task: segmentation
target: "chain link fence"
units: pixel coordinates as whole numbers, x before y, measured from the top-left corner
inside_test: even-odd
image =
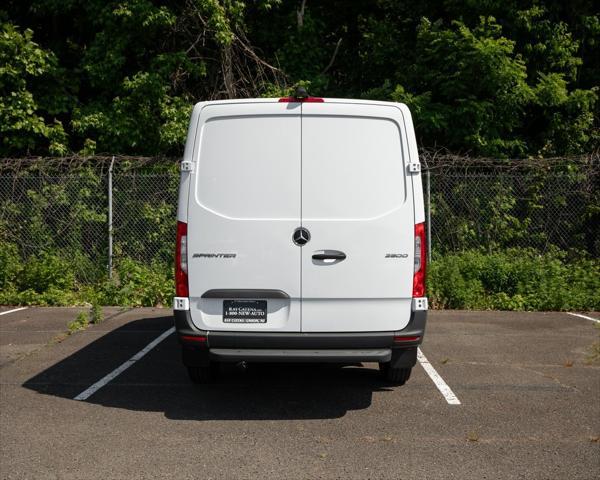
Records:
[[[69,159],[2,160],[0,164],[0,248],[4,245],[16,246],[19,255],[25,261],[51,254],[68,260],[75,272],[76,279],[81,283],[93,283],[106,278],[120,262],[130,260],[147,265],[156,264],[171,269],[174,242],[179,176],[177,160],[122,157],[94,157],[85,159]],[[112,213],[112,225],[109,229],[109,219]]]
[[[600,251],[599,237],[600,219],[600,197],[598,189],[600,166],[597,155],[568,158],[504,161],[489,159],[473,159],[448,155],[435,155],[424,152],[421,159],[428,165],[424,176],[429,217],[433,255],[475,249],[491,252],[498,249],[517,248],[530,248],[542,253],[556,249],[597,257]]]
[[[5,159],[0,161],[0,250],[10,244],[24,261],[49,254],[61,256],[74,265],[76,278],[84,284],[108,277],[110,261],[117,267],[120,262],[128,260],[172,268],[179,175],[177,160],[119,157],[94,157],[90,158],[17,160]],[[600,197],[597,189],[599,168],[598,155],[555,159],[503,161],[462,157],[423,152],[422,157],[427,216],[430,220],[429,248],[433,259],[447,253],[476,249],[489,252],[513,247],[534,249],[542,253],[554,248],[592,257],[599,255]],[[109,205],[112,205],[112,248],[109,239]]]
[[[179,177],[179,171],[164,173],[147,173],[132,171],[114,175],[113,183],[113,224],[114,258],[117,263],[120,259],[127,258],[146,263],[154,262],[168,264],[173,260],[174,254]]]

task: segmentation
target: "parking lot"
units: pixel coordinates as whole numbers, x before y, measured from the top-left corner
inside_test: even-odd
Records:
[[[0,469],[2,478],[373,478],[413,479],[462,478],[594,479],[600,477],[600,364],[589,362],[590,346],[598,340],[597,313],[587,313],[582,317],[561,313],[431,311],[421,359],[405,387],[389,387],[381,380],[374,364],[346,366],[284,365],[252,365],[245,371],[231,366],[217,383],[205,386],[192,386],[180,361],[176,335],[166,334],[150,348],[146,347],[173,326],[170,309],[105,309],[105,321],[67,337],[66,326],[81,308],[30,308],[14,311],[12,306],[0,308]],[[94,386],[98,387],[82,401],[73,399]]]

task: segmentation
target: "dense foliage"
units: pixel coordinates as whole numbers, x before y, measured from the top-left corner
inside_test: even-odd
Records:
[[[106,179],[108,162],[95,158],[69,162],[41,159],[0,173],[0,304],[32,304],[65,305],[75,304],[148,306],[170,304],[173,293],[173,256],[179,174],[175,162],[153,161],[141,165],[124,160],[113,166],[113,275],[108,277],[108,260]],[[571,165],[558,164],[551,168],[549,160],[537,160],[527,169],[520,160],[518,171],[499,167],[485,172],[480,165],[477,175],[465,173],[466,166],[439,163],[431,170],[432,188],[432,258],[428,273],[428,294],[433,308],[460,308],[526,310],[600,310],[600,261],[598,257],[597,225],[589,215],[598,203],[596,183],[598,167],[568,169]],[[583,225],[587,220],[594,228],[587,232]]]
[[[17,253],[16,246],[0,242],[0,305],[9,304],[66,306],[86,303],[105,305],[140,306],[165,306],[171,303],[174,290],[173,271],[172,265],[158,263],[148,264],[132,260],[127,258],[117,264],[114,278],[110,280],[105,276],[96,278],[94,282],[82,281],[72,274],[80,268],[79,262],[60,253],[45,253],[39,256],[32,256],[23,261]]]
[[[428,277],[428,295],[433,308],[520,310],[600,310],[600,263],[587,259],[567,260],[565,253],[556,250],[541,255],[532,249],[510,249],[489,255],[478,250],[440,256],[432,263]],[[0,247],[0,304],[16,304],[69,305],[86,303],[131,306],[169,305],[174,287],[172,269],[169,265],[157,263],[149,265],[129,259],[118,262],[114,280],[102,278],[91,284],[78,282],[72,274],[79,267],[73,260],[52,253],[30,258],[24,263],[16,253],[16,246],[4,243]]]
[[[402,101],[411,106],[421,146],[490,157],[563,156],[593,152],[600,146],[600,11],[593,0],[445,0],[412,2],[402,0],[43,0],[7,0],[0,5],[0,157],[86,155],[97,153],[180,156],[193,103],[209,99],[285,95],[295,83],[305,85],[313,95]],[[585,170],[569,164],[557,176],[542,168],[526,182],[508,179],[474,184],[439,172],[432,182],[432,215],[436,242],[429,278],[429,295],[436,308],[563,309],[598,309],[599,289],[597,188],[576,189]],[[76,303],[135,305],[169,304],[173,291],[172,238],[177,175],[166,181],[163,189],[171,194],[149,200],[132,195],[132,178],[115,180],[115,202],[123,209],[115,218],[115,266],[113,278],[107,279],[105,177],[87,166],[51,178],[47,165],[32,170],[5,177],[0,222],[0,303],[65,305]],[[472,201],[458,207],[452,201],[465,197]],[[16,194],[15,184],[22,181],[24,187]],[[149,182],[147,191],[158,192]]]
[[[475,250],[440,256],[432,263],[428,278],[429,284],[428,294],[433,308],[519,310],[600,310],[600,265],[598,261],[583,258],[567,261],[567,253],[555,250],[542,254],[534,250],[521,248],[501,251],[490,254]]]
[[[191,105],[198,100],[280,94],[289,86],[302,81],[317,95],[405,101],[414,113],[419,139],[424,146],[437,146],[489,156],[557,155],[589,152],[598,146],[598,80],[600,76],[600,17],[596,1],[588,0],[565,2],[553,0],[453,0],[412,2],[405,0],[333,0],[325,2],[305,0],[7,0],[0,9],[0,156],[105,152],[180,155]]]

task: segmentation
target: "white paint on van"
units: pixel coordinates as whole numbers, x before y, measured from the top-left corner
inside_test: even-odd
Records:
[[[413,272],[414,226],[412,175],[407,175],[408,158],[406,141],[402,133],[404,120],[401,111],[394,106],[342,104],[325,102],[304,104],[302,112],[302,225],[311,232],[312,240],[302,248],[302,332],[355,332],[400,330],[408,324],[411,312]],[[315,251],[328,249],[342,251],[347,259],[332,265],[313,261],[312,256]],[[401,254],[393,258],[387,254]]]
[[[206,105],[200,113],[194,158],[197,165],[192,174],[191,192],[188,197],[188,233],[190,312],[195,326],[204,330],[267,331],[300,331],[301,265],[301,249],[292,242],[292,233],[300,224],[301,204],[300,107],[282,103],[257,101]],[[211,289],[254,289],[281,290],[290,297],[285,300],[268,300],[267,322],[252,324],[223,323],[223,299],[203,299],[202,294]],[[221,252],[234,253],[234,259],[200,255]]]
[[[279,103],[277,98],[207,102],[195,105],[183,159],[194,163],[192,172],[183,172],[178,219],[188,223],[190,314],[195,327],[205,330],[323,332],[397,331],[408,325],[411,313],[414,249],[414,223],[424,221],[421,173],[407,174],[408,164],[419,162],[410,111],[402,104],[357,100],[327,99],[322,103]],[[267,323],[229,324],[222,321],[223,299],[201,298],[210,289],[247,289],[282,290],[290,299],[268,299]],[[327,250],[343,252],[347,258],[336,262],[314,261],[313,253]],[[311,240],[301,248],[293,243],[292,234],[300,225],[310,230]],[[235,253],[235,257],[225,258],[210,255],[219,252]]]

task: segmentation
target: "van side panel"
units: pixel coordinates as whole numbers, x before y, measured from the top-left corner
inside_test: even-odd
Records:
[[[411,112],[405,104],[396,104],[401,111],[404,119],[409,155],[413,163],[419,162],[418,150]],[[424,201],[422,179],[422,173],[418,173],[410,175],[413,188],[415,216],[415,224],[425,222]],[[425,165],[421,165],[421,172],[427,167]]]
[[[184,154],[182,160],[183,162],[188,161],[193,162],[194,148],[196,138],[199,115],[205,103],[203,102],[195,105],[192,111],[185,145]],[[190,172],[185,171],[181,171],[180,176],[180,184],[178,194],[177,220],[181,222],[187,222],[188,206],[188,198],[190,187],[190,180],[191,176]]]

